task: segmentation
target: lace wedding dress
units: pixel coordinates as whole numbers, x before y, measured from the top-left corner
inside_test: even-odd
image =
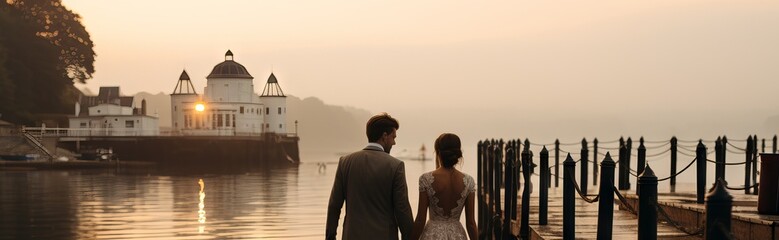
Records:
[[[468,194],[475,191],[475,184],[472,177],[464,173],[463,179],[464,187],[457,202],[457,205],[448,212],[439,207],[439,200],[432,185],[435,179],[431,171],[420,175],[419,184],[420,192],[426,192],[429,200],[429,220],[426,224],[422,233],[420,239],[425,239],[464,240],[468,239],[466,232],[460,221],[460,217],[463,210],[464,204]]]

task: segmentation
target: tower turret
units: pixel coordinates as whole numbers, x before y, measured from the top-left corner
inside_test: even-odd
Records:
[[[260,97],[261,100],[265,106],[265,125],[264,132],[270,132],[280,134],[287,134],[286,121],[286,97],[281,88],[275,75],[271,73],[267,81],[263,91]]]
[[[196,92],[194,87],[186,71],[183,69],[176,86],[171,94],[171,126],[174,133],[180,133],[182,128],[184,129],[192,123],[192,114],[195,103],[199,100],[200,96]]]

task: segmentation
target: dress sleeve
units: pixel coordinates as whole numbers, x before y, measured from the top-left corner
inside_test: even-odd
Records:
[[[421,174],[419,178],[419,192],[426,192],[428,188],[428,185],[425,176],[425,174]]]
[[[471,193],[475,192],[475,183],[473,178],[469,175],[467,175],[468,183],[467,189],[468,187],[468,193]]]

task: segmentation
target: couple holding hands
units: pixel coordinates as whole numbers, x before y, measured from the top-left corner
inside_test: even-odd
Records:
[[[366,133],[369,143],[364,149],[342,157],[339,162],[328,205],[326,232],[326,240],[336,239],[338,225],[342,207],[346,201],[346,215],[344,221],[342,239],[398,239],[398,228],[403,239],[477,239],[478,231],[474,217],[475,183],[472,177],[454,168],[462,157],[461,142],[457,135],[449,133],[442,134],[435,140],[436,170],[422,174],[419,178],[419,203],[416,219],[412,221],[412,215],[408,197],[404,163],[388,154],[395,143],[396,132],[399,127],[399,121],[384,113],[372,117],[366,124]],[[467,234],[459,219],[464,209],[466,216]],[[428,211],[430,218],[427,222]]]

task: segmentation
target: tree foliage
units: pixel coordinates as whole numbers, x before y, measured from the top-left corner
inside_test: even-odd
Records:
[[[94,74],[94,63],[95,55],[92,42],[86,28],[81,24],[79,16],[62,5],[60,0],[0,0],[0,112],[3,118],[17,123],[30,124],[40,120],[37,114],[68,113],[73,111],[73,104],[78,97],[74,93],[73,82],[84,82]]]

